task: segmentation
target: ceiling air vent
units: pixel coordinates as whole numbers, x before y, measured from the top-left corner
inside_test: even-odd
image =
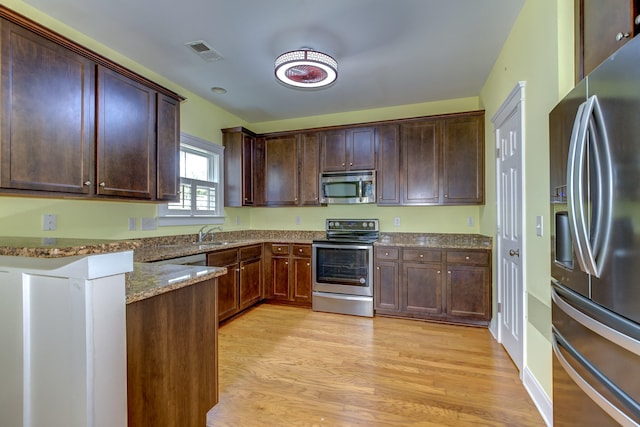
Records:
[[[223,58],[216,50],[215,50],[209,46],[205,41],[199,40],[200,41],[195,41],[184,44],[195,52],[199,56],[206,61],[215,61]]]

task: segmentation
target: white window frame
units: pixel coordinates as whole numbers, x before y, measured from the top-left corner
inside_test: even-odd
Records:
[[[212,186],[216,188],[216,209],[212,211],[178,210],[169,208],[169,203],[158,205],[158,226],[202,225],[215,224],[224,224],[224,147],[220,145],[207,141],[185,133],[180,133],[180,140],[181,150],[183,144],[211,153],[213,156],[217,155],[219,160],[218,169],[219,182],[215,183],[207,181],[202,181],[186,178],[179,178],[181,184],[187,182],[194,185]]]

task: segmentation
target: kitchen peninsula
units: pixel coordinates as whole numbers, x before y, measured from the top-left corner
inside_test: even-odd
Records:
[[[189,425],[200,425],[206,413],[217,401],[217,348],[216,285],[217,277],[226,273],[224,268],[134,265],[133,252],[141,242],[82,239],[0,237],[0,336],[5,346],[0,358],[3,380],[0,392],[10,398],[1,400],[2,425],[23,425],[26,421],[32,425],[98,426],[127,425],[147,425],[148,415],[141,423],[142,411],[151,409],[150,404],[169,408],[167,390],[180,390],[181,399],[189,399],[189,404],[177,403],[184,411],[172,412],[183,421],[199,418]],[[196,407],[197,395],[206,407]],[[171,353],[188,351],[188,358]],[[167,400],[159,403],[157,396]],[[153,377],[153,371],[163,373]],[[158,411],[158,417],[167,415]],[[143,400],[146,406],[138,406]]]

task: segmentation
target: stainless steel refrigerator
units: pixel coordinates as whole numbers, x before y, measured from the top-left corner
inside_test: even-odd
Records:
[[[553,352],[553,402],[554,426],[638,426],[640,422],[640,37],[636,37],[608,59],[575,87],[550,113],[551,251],[551,273]]]

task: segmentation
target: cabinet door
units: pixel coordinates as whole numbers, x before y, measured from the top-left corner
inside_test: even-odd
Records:
[[[218,277],[218,316],[220,321],[221,321],[237,313],[239,308],[238,283],[238,274],[239,264],[226,265],[227,270],[227,274]]]
[[[244,128],[230,128],[228,129],[223,129],[223,144],[225,148],[224,157],[224,166],[225,190],[224,194],[225,202],[225,206],[233,207],[250,206],[254,205],[254,154],[256,143],[256,139],[253,135],[246,132]]]
[[[403,124],[401,128],[402,176],[402,186],[401,199],[403,205],[437,204],[440,202],[440,185],[439,181],[440,173],[440,151],[441,127],[436,119],[427,121]]]
[[[299,157],[300,161],[299,174],[299,183],[300,195],[298,204],[302,206],[315,206],[319,205],[319,189],[320,159],[320,136],[317,132],[310,134],[301,134],[299,140]]]
[[[491,312],[489,268],[487,267],[476,266],[450,265],[447,269],[447,315],[458,317],[485,320],[490,320]]]
[[[239,311],[239,297],[238,293],[239,285],[239,273],[238,252],[235,248],[230,250],[218,251],[207,254],[207,265],[227,268],[227,274],[218,277],[218,317],[220,321],[227,319]]]
[[[155,121],[156,113],[156,94],[154,90],[115,72],[99,66],[98,70],[97,153],[97,194],[145,199],[150,199],[155,195],[156,153]]]
[[[371,127],[349,129],[346,131],[347,165],[347,170],[366,170],[375,169],[375,128]]]
[[[271,262],[272,268],[271,272],[272,274],[271,282],[272,286],[272,295],[274,299],[289,300],[289,256],[286,257],[273,257]]]
[[[293,301],[311,304],[312,287],[311,258],[292,258],[292,274],[294,286],[293,287],[293,293],[292,297]]]
[[[321,154],[322,172],[342,171],[346,170],[347,154],[347,147],[345,131],[343,130],[337,130],[333,131],[328,131],[323,133]]]
[[[444,124],[442,157],[443,161],[442,171],[443,175],[443,204],[480,204],[484,202],[484,114],[457,118],[445,119]]]
[[[443,314],[442,281],[441,267],[436,265],[407,262],[403,262],[402,292],[404,297],[404,308],[407,313],[435,315],[439,315]]]
[[[376,310],[388,311],[392,311],[396,312],[400,310],[400,293],[399,266],[397,261],[387,261],[377,260],[374,275],[374,305]]]
[[[298,204],[298,139],[296,135],[289,135],[281,137],[269,137],[264,139],[264,160],[265,170],[264,174],[265,200],[265,204],[269,206],[292,206]]]
[[[377,205],[400,205],[400,143],[399,126],[395,125],[379,126],[376,134],[378,150],[377,171]]]
[[[239,283],[239,293],[240,305],[239,309],[242,310],[258,302],[261,298],[262,274],[262,263],[260,259],[240,262]]]
[[[0,187],[13,189],[51,191],[81,194],[88,194],[92,190],[93,170],[95,67],[94,63],[64,48],[10,22],[1,20],[1,51],[0,65],[2,70],[1,91],[2,95],[0,147]]]
[[[638,0],[576,0],[575,14],[576,20],[575,30],[576,52],[576,81],[580,80],[589,73],[624,44],[638,33],[638,25],[634,24],[634,20],[638,13]]]
[[[162,94],[158,94],[157,107],[157,183],[156,198],[159,200],[174,201],[178,199],[179,186],[180,120],[180,101]]]

